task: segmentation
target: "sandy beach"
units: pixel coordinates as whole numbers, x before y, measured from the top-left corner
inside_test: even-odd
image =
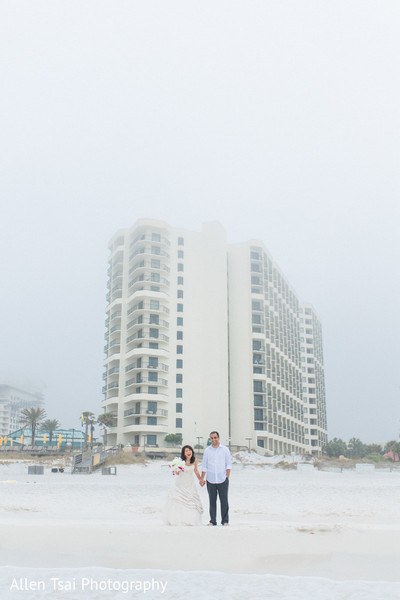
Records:
[[[27,464],[13,463],[0,465],[0,565],[1,598],[84,598],[142,597],[153,598],[205,598],[211,595],[216,598],[269,598],[286,599],[307,597],[337,599],[353,598],[394,600],[400,598],[399,549],[400,523],[400,473],[376,470],[372,473],[307,471],[286,471],[269,466],[236,464],[233,468],[230,491],[231,527],[170,527],[163,525],[161,515],[171,478],[167,463],[156,463],[117,466],[117,476],[53,473],[46,467],[44,475],[27,475]],[[139,589],[123,591],[121,581],[167,581],[165,589]],[[198,488],[204,506],[203,523],[208,523],[206,490]],[[31,582],[34,587],[38,579],[46,583],[44,589],[15,589]],[[62,588],[52,589],[62,581],[69,582]],[[82,579],[95,582],[82,588]],[[76,589],[64,589],[74,581]]]

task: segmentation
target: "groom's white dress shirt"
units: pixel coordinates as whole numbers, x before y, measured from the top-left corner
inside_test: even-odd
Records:
[[[202,462],[202,471],[207,471],[206,480],[210,483],[216,484],[223,483],[227,477],[226,473],[227,469],[232,469],[231,460],[231,456],[229,450],[226,446],[220,444],[216,449],[211,445],[205,449]]]

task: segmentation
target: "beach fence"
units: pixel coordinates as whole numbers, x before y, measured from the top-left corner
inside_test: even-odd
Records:
[[[356,472],[361,473],[366,473],[375,471],[375,464],[371,463],[356,463],[355,468]]]
[[[314,464],[312,463],[299,463],[301,462],[297,463],[297,471],[302,472],[313,472],[315,471]]]

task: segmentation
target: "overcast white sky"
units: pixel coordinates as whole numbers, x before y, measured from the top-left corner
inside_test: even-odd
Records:
[[[302,299],[313,303],[323,322],[329,437],[358,437],[367,442],[398,438],[400,425],[399,334],[399,278],[400,4],[396,1],[201,1],[4,1],[0,2],[1,237],[0,374],[45,384],[47,415],[77,428],[82,409],[100,413],[108,240],[118,228],[130,227],[140,217],[162,218],[174,226],[199,230],[203,221],[220,220],[232,242],[256,238],[264,242]]]

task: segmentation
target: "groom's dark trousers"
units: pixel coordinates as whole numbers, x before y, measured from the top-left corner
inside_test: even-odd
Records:
[[[209,495],[210,513],[210,522],[215,525],[217,524],[216,518],[217,506],[217,495],[219,495],[221,506],[221,523],[224,524],[229,522],[229,511],[228,498],[229,480],[227,477],[224,482],[215,484],[211,483],[207,481],[207,490]]]

